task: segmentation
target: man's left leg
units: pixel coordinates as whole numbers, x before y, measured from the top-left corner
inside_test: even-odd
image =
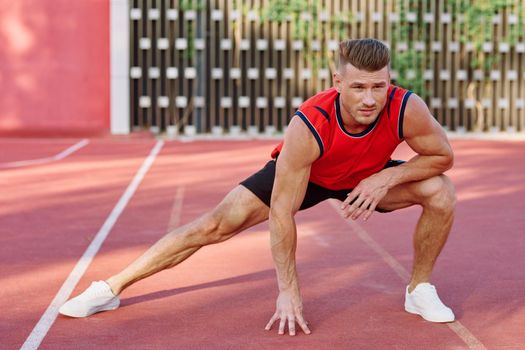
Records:
[[[395,210],[417,204],[422,206],[423,211],[418,221],[413,239],[414,251],[414,257],[412,273],[410,283],[407,287],[405,309],[409,312],[418,314],[429,321],[438,322],[450,322],[454,320],[453,312],[442,304],[438,297],[434,287],[429,283],[433,267],[448,237],[453,222],[456,200],[454,186],[446,175],[441,175],[426,180],[402,184],[390,190],[377,207],[386,210]]]

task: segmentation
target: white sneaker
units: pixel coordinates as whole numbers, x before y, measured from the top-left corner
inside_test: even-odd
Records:
[[[66,316],[75,317],[87,317],[98,312],[117,309],[119,307],[120,303],[119,297],[114,295],[109,285],[104,281],[93,282],[83,293],[65,303],[59,310],[59,313]]]
[[[447,322],[452,322],[456,319],[451,309],[444,305],[438,295],[435,286],[429,283],[419,283],[411,293],[408,292],[408,285],[406,289],[405,300],[405,310],[410,313],[419,315],[429,322],[438,322],[442,323]]]

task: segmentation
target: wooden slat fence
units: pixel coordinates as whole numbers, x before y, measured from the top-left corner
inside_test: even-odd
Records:
[[[354,0],[346,1],[324,0],[254,0],[246,1],[224,0],[130,0],[131,46],[131,111],[130,122],[134,129],[148,129],[155,133],[165,132],[169,135],[210,133],[216,135],[271,135],[283,131],[297,107],[310,96],[331,86],[331,73],[338,42],[346,38],[373,37],[382,40],[391,47],[393,56],[393,77],[396,83],[412,89],[425,99],[438,121],[446,128],[454,131],[525,132],[525,43],[524,16],[525,0],[513,0],[476,23],[476,9],[484,10],[477,0],[395,0]]]

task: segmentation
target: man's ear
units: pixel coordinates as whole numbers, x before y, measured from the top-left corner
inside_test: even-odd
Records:
[[[342,81],[342,78],[341,73],[336,70],[333,74],[333,84],[336,89],[338,93],[340,93]]]

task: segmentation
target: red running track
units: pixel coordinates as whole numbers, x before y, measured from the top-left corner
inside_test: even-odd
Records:
[[[329,200],[297,216],[299,230],[298,263],[306,316],[313,335],[281,336],[263,329],[272,314],[277,293],[266,223],[262,224],[221,244],[205,247],[175,269],[162,272],[131,287],[122,294],[122,307],[115,311],[98,314],[86,319],[56,318],[39,349],[261,349],[281,347],[296,349],[519,349],[525,348],[525,270],[523,266],[525,219],[524,142],[468,141],[453,141],[456,158],[455,168],[448,173],[458,188],[457,218],[451,236],[438,262],[433,277],[441,296],[454,310],[462,327],[432,324],[403,311],[404,278],[410,269],[412,253],[411,236],[420,209],[412,208],[388,214],[375,214],[369,222],[349,223],[342,219]],[[149,139],[96,139],[63,160],[0,171],[0,262],[0,309],[0,344],[2,349],[19,349],[33,329],[129,184],[156,142]],[[93,280],[105,278],[123,268],[173,226],[189,222],[211,208],[236,184],[264,164],[275,141],[187,142],[166,143],[73,293],[78,294]],[[22,140],[0,139],[0,163],[50,157],[80,140]],[[406,159],[410,154],[406,147],[398,150],[397,156]]]

